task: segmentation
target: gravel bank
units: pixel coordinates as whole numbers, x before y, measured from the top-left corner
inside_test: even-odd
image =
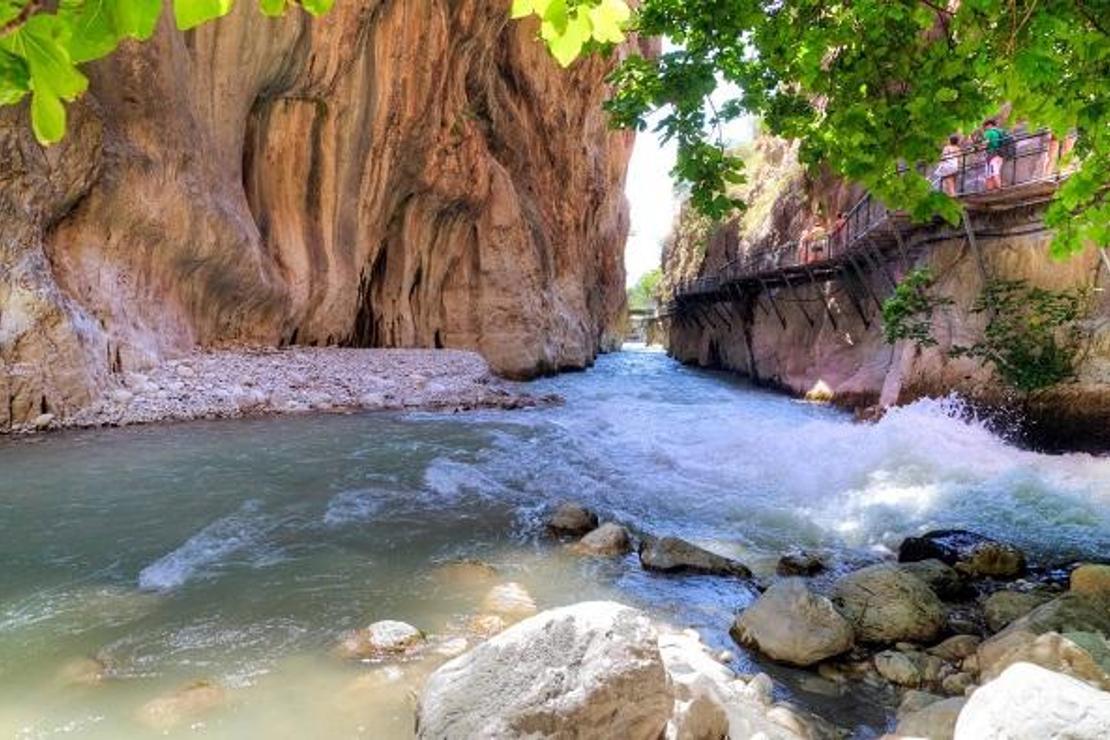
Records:
[[[515,409],[560,403],[558,396],[535,396],[517,391],[495,377],[477,353],[453,350],[312,348],[204,350],[141,372],[126,372],[96,403],[69,415],[44,413],[31,424],[12,430],[19,433],[58,428],[132,424],[176,420],[226,418],[277,413],[358,410],[466,410],[484,408]]]

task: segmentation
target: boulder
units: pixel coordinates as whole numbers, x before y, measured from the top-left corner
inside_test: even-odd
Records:
[[[906,691],[896,711],[896,716],[899,720],[922,709],[931,704],[944,700],[944,697],[939,695],[919,690],[911,689]]]
[[[989,595],[982,600],[983,613],[989,630],[993,633],[998,632],[1017,619],[1024,616],[1037,607],[1051,600],[1052,596],[1039,592],[998,591]]]
[[[1080,637],[1078,643],[1066,636],[1086,634],[1103,638],[1110,633],[1110,610],[1105,600],[1073,592],[1067,592],[1016,620],[998,634],[983,642],[978,649],[978,665],[984,679],[998,675],[1015,662],[1023,660],[1044,665],[1054,670],[1083,670],[1082,666],[1101,665],[1100,659],[1080,643],[1090,644],[1091,640]],[[1100,682],[1109,665],[1099,668],[1100,673],[1084,673],[1083,677]],[[1066,644],[1055,636],[1035,645],[1039,636],[1054,632],[1071,644]],[[1088,652],[1089,658],[1078,654],[1076,650]],[[1091,647],[1095,652],[1099,652],[1098,647]]]
[[[949,638],[931,648],[927,652],[946,661],[957,663],[967,657],[975,654],[982,640],[978,636],[961,634]]]
[[[537,608],[535,603],[528,591],[520,584],[515,582],[509,582],[495,586],[487,593],[482,604],[484,611],[506,616],[515,617],[527,616],[535,613]]]
[[[1018,663],[1006,669],[998,678],[976,690],[967,701],[957,720],[954,740],[1009,740],[1019,738],[1036,738],[1040,740],[1104,740],[1110,736],[1110,693],[1103,692],[1077,680],[1028,663]]]
[[[1083,564],[1072,572],[1070,578],[1070,588],[1073,592],[1088,596],[1110,599],[1110,565],[1104,564]]]
[[[587,602],[543,612],[519,623],[437,669],[427,680],[417,708],[417,733],[420,738],[513,737],[638,738],[654,740],[664,733],[674,707],[674,694],[661,657],[656,631],[643,612],[612,602]]]
[[[967,700],[961,696],[928,703],[927,705],[900,718],[895,732],[899,736],[910,738],[925,738],[929,740],[952,740],[959,715]]]
[[[853,631],[851,625],[838,613],[829,599],[811,592],[800,578],[789,578],[774,584],[736,618],[731,631],[732,636],[740,643],[754,647],[772,659],[799,666],[808,666],[847,651],[853,647]]]
[[[139,708],[136,718],[140,723],[156,731],[165,733],[187,722],[193,722],[199,717],[225,706],[228,701],[227,691],[222,687],[204,680],[193,683],[151,700]]]
[[[906,563],[930,559],[937,559],[955,568],[960,572],[973,577],[1013,578],[1023,574],[1026,565],[1024,554],[1017,548],[982,535],[965,530],[952,529],[930,531],[918,537],[907,538],[900,544],[898,562]]]
[[[943,606],[936,594],[920,579],[891,564],[877,564],[843,576],[833,585],[832,600],[840,612],[852,624],[857,641],[869,643],[891,643],[903,640],[928,643],[933,640],[945,622]]]
[[[888,650],[877,653],[873,658],[876,670],[883,678],[899,686],[914,688],[922,683],[921,661],[917,658],[919,654],[906,653],[895,651]]]
[[[744,565],[736,561],[709,551],[678,538],[673,537],[651,538],[644,539],[640,546],[639,554],[640,562],[645,569],[663,572],[687,572],[741,577],[746,578],[751,576],[751,571]]]
[[[564,502],[558,506],[547,521],[547,528],[551,533],[561,536],[581,536],[598,527],[598,518],[596,513],[581,505],[570,502]]]
[[[802,550],[794,550],[783,555],[779,560],[776,567],[776,574],[780,576],[813,576],[825,570],[826,566],[820,557]]]
[[[738,678],[731,670],[717,662],[693,631],[676,632],[666,631],[659,636],[660,651],[675,693],[675,706],[665,734],[666,740],[699,740],[711,738],[749,738],[761,736],[778,740],[799,737],[772,720],[769,691],[764,684],[766,676],[746,682]]]
[[[964,597],[967,592],[967,584],[963,576],[953,568],[938,559],[931,558],[924,560],[899,564],[901,569],[919,578],[929,585],[937,595],[943,599],[958,599]]]
[[[338,649],[342,656],[351,659],[366,659],[402,656],[422,646],[425,642],[425,636],[420,630],[409,624],[394,620],[381,620],[361,629],[350,632],[343,639]]]
[[[958,672],[945,677],[941,683],[942,690],[947,694],[953,696],[964,696],[968,689],[975,685],[974,677],[970,674],[965,672]]]
[[[1047,632],[1030,639],[1018,632],[1009,643],[1009,648],[981,666],[981,677],[985,681],[998,676],[1010,666],[1019,662],[1032,663],[1050,670],[1077,678],[1110,692],[1110,645],[1102,634],[1086,632],[1072,632],[1064,635],[1054,632]]]
[[[606,556],[622,555],[631,551],[632,547],[630,534],[626,528],[618,524],[610,522],[604,524],[587,534],[571,547],[572,551],[583,555]]]

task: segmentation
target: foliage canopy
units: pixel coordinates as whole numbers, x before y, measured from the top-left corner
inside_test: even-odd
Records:
[[[626,28],[639,34],[669,38],[676,46],[656,57],[632,54],[614,72],[615,95],[608,106],[617,124],[645,128],[650,111],[667,110],[656,128],[679,146],[675,175],[690,184],[692,205],[717,219],[743,204],[726,195],[728,185],[743,179],[743,162],[725,152],[713,134],[724,124],[743,115],[757,115],[772,134],[802,140],[801,156],[807,164],[824,163],[846,178],[864,184],[890,206],[906,209],[920,219],[938,212],[955,223],[960,217],[958,206],[911,169],[899,173],[898,162],[932,162],[948,134],[971,131],[1009,104],[1011,120],[1051,129],[1060,138],[1075,130],[1081,135],[1075,153],[1082,168],[1061,187],[1045,219],[1057,232],[1053,251],[1060,256],[1110,242],[1110,0],[752,0],[643,0]],[[597,0],[533,0],[538,15],[541,9],[591,7]],[[716,107],[710,97],[722,82],[733,83],[740,93]],[[542,35],[554,50],[551,29]]]
[[[639,310],[646,310],[651,308],[654,302],[658,300],[658,291],[662,278],[662,272],[660,268],[656,268],[641,276],[634,286],[627,291],[627,304],[630,309]]]

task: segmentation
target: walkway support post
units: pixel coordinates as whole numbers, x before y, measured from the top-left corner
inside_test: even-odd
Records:
[[[762,277],[759,277],[758,279],[764,292],[767,294],[769,301],[784,330],[787,328],[787,322],[779,309],[773,295],[767,287]]]
[[[804,268],[812,284],[821,298],[826,314],[835,330],[839,329],[834,315],[828,302],[828,300],[809,266],[805,264]]]

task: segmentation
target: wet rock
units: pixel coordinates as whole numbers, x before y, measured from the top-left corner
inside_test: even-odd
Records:
[[[422,738],[501,737],[656,738],[662,735],[674,708],[674,694],[659,651],[656,630],[642,612],[611,602],[587,602],[544,612],[524,621],[437,669],[426,682],[417,711],[417,735]]]
[[[953,529],[930,531],[921,536],[904,539],[899,549],[899,562],[906,563],[935,558],[953,567],[958,571],[973,577],[1013,578],[1023,574],[1026,565],[1024,554],[1015,547],[970,531]]]
[[[648,537],[642,541],[639,552],[640,562],[645,569],[663,572],[685,572],[732,576],[747,578],[751,576],[751,571],[744,565],[734,560],[711,552],[679,538],[672,537],[652,538]]]
[[[731,670],[717,662],[693,631],[667,632],[659,635],[658,643],[665,667],[675,692],[675,705],[664,736],[669,740],[692,740],[706,738],[750,738],[762,735],[769,738],[790,738],[795,736],[770,720],[767,715],[770,709],[770,691],[759,678],[747,683],[737,677]]]
[[[891,564],[879,564],[848,574],[837,581],[832,592],[833,603],[853,627],[857,641],[871,643],[891,643],[903,640],[927,643],[934,639],[945,621],[944,609],[938,597],[922,580]]]
[[[981,644],[977,653],[979,666],[984,680],[999,674],[1015,662],[1023,660],[1099,682],[1104,681],[1105,669],[1099,666],[1099,644],[1080,636],[1085,633],[1098,636],[1102,641],[1110,632],[1110,608],[1105,600],[1073,592],[1067,592],[1016,620],[996,635]],[[1038,638],[1050,633],[1056,634],[1039,642]]]
[[[919,686],[922,681],[920,661],[915,659],[916,655],[888,650],[876,654],[873,659],[877,672],[885,679],[896,685],[913,688]]]
[[[829,599],[811,592],[800,578],[790,578],[774,584],[737,617],[730,632],[738,642],[754,647],[775,660],[800,666],[808,666],[847,651],[853,647],[853,632],[850,624],[838,613]]]
[[[949,662],[958,662],[967,657],[975,654],[981,641],[978,636],[961,634],[949,638],[931,648],[927,652]]]
[[[982,680],[987,681],[999,675],[1012,665],[1022,662],[1031,663],[1053,671],[1074,677],[1101,688],[1110,691],[1110,645],[1101,634],[1088,632],[1070,632],[1064,635],[1054,632],[1046,632],[1031,639],[1020,633],[1013,634],[1014,639],[1007,641],[1009,649],[998,653],[991,653],[992,657],[986,660],[980,657]]]
[[[187,722],[191,722],[213,711],[226,706],[228,699],[227,691],[222,687],[207,681],[198,681],[145,703],[138,711],[136,718],[141,724],[160,732],[167,732]]]
[[[942,690],[947,694],[951,696],[964,696],[968,688],[970,688],[975,685],[974,677],[968,673],[964,672],[957,672],[944,678],[941,683]]]
[[[1074,570],[1070,577],[1070,590],[1076,593],[1110,600],[1110,565],[1102,564],[1083,564]]]
[[[551,533],[561,536],[581,536],[598,527],[598,517],[593,511],[576,503],[564,502],[558,506],[547,521],[547,528]]]
[[[90,686],[99,684],[106,679],[110,670],[107,662],[99,658],[89,657],[83,657],[67,662],[60,670],[58,674],[58,681],[64,685],[75,685]]]
[[[797,550],[786,553],[780,558],[776,567],[776,574],[780,576],[812,576],[824,571],[826,566],[820,557],[802,550]]]
[[[922,682],[927,685],[934,686],[940,685],[942,680],[956,671],[954,666],[938,657],[933,655],[918,653],[916,655],[921,668]]]
[[[1077,680],[1028,663],[1019,663],[1009,667],[998,678],[975,691],[968,700],[957,721],[954,736],[956,740],[982,740],[994,738],[1067,738],[1071,740],[1104,740],[1110,736],[1110,693],[1103,692]]]
[[[941,599],[958,599],[966,595],[968,588],[963,576],[953,568],[940,560],[933,558],[898,565],[901,569],[923,580]]]
[[[424,634],[417,628],[409,624],[394,620],[381,620],[361,629],[350,632],[343,639],[339,647],[340,656],[350,659],[364,659],[402,656],[422,646],[426,640]]]
[[[947,630],[955,634],[966,635],[980,635],[984,630],[982,610],[977,604],[961,604],[949,608],[945,618]]]
[[[500,616],[493,614],[473,615],[466,623],[466,628],[468,632],[482,638],[487,638],[502,632],[507,626],[505,620]]]
[[[611,556],[622,555],[632,550],[631,538],[627,529],[619,524],[609,522],[588,533],[571,547],[572,551],[582,555]]]
[[[898,721],[896,735],[909,738],[925,738],[929,740],[952,740],[959,715],[968,700],[961,697],[932,702],[917,711],[907,714]]]
[[[999,591],[989,595],[982,601],[983,613],[989,630],[993,633],[1001,630],[1013,621],[1027,614],[1037,607],[1051,600],[1051,596],[1038,592],[1031,592]]]
[[[944,700],[944,697],[939,695],[914,689],[909,689],[903,696],[896,713],[896,718],[901,719],[908,715],[912,714],[934,703]]]
[[[491,612],[500,615],[519,618],[533,614],[537,611],[536,605],[530,594],[521,584],[514,582],[509,582],[495,586],[487,593],[482,604],[484,611]]]

